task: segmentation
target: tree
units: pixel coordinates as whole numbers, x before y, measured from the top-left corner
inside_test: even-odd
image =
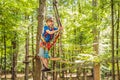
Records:
[[[13,52],[12,59],[12,80],[17,80],[17,62],[18,50],[18,46],[17,42],[18,44],[17,38],[18,34],[17,36],[17,32],[13,32],[14,37],[12,41],[11,40],[12,44],[12,48]]]
[[[93,41],[94,39],[93,43],[98,43],[94,45],[93,44],[93,48],[96,55],[100,54],[99,53],[99,33],[97,29],[97,23],[96,25],[97,21],[97,14],[95,10],[94,9],[95,8],[97,7],[97,0],[92,0],[92,4],[94,8],[93,8],[93,18],[96,23],[94,24],[93,33],[94,36]],[[94,63],[94,80],[100,80],[100,63]]]
[[[46,1],[47,0],[39,0],[39,4],[38,13],[38,25],[37,30],[36,43],[36,57],[38,55],[39,51],[39,47],[40,37],[42,32],[43,24],[44,17],[43,12],[44,14],[44,9]],[[35,70],[35,78],[33,79],[37,80],[40,80],[41,78],[41,70],[40,72],[41,68],[40,60],[36,58],[36,62],[34,63],[36,63]]]
[[[119,2],[118,4],[118,14],[117,12],[118,16],[117,23],[116,36],[116,50],[117,48],[116,52],[117,60],[116,59],[117,66],[116,64],[117,68],[117,72],[118,80],[120,80],[120,76],[119,65],[119,58],[118,60],[119,54],[118,56],[119,50],[119,16],[120,12],[119,7]]]
[[[26,33],[26,42],[25,46],[26,50],[25,61],[25,80],[28,80],[29,68],[29,56],[28,58],[29,54],[29,27],[31,26],[28,26],[28,31]]]
[[[111,42],[112,48],[112,79],[115,80],[115,66],[114,53],[114,4],[113,0],[111,0],[111,27],[112,25],[111,29],[112,33],[111,41],[112,43]]]

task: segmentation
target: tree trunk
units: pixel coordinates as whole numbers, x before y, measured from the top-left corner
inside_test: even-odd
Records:
[[[18,54],[17,49],[17,45],[16,36],[17,36],[15,31],[14,36],[14,40],[12,42],[13,53],[12,62],[12,80],[18,80],[16,79],[17,77],[16,70],[17,60],[17,56]]]
[[[4,29],[4,70],[5,80],[6,80],[6,31]]]
[[[53,55],[52,56],[53,58],[57,56],[55,55],[56,53],[56,45],[54,45],[53,50]],[[57,72],[53,72],[53,80],[57,80]],[[53,61],[52,68],[53,66],[53,70],[55,70],[56,66],[55,68],[56,64],[56,61]]]
[[[87,80],[86,69],[84,67],[83,72],[83,80]]]
[[[1,80],[2,72],[2,51],[0,54],[1,54],[0,57],[0,80]],[[1,47],[1,49],[2,49],[2,48]]]
[[[39,52],[39,48],[40,36],[42,32],[43,24],[44,17],[43,12],[44,14],[44,9],[46,1],[47,0],[39,0],[39,4],[38,15],[38,25],[37,30],[36,43],[36,57]],[[36,63],[35,70],[35,78],[33,79],[37,80],[40,80],[41,78],[41,70],[40,72],[41,68],[41,65],[40,60],[36,58],[36,60],[35,65]]]
[[[94,64],[94,80],[101,80],[100,77],[100,64]]]
[[[111,27],[112,31],[111,29],[112,33],[112,38],[111,36],[112,40],[111,38],[112,42],[111,44],[113,45],[111,45],[112,47],[112,79],[115,80],[115,66],[114,62],[115,64],[114,57],[114,14],[113,7],[114,5],[113,0],[111,0],[111,23],[112,29]]]
[[[93,35],[94,35],[94,39],[93,43],[98,43],[94,45],[93,44],[93,48],[96,55],[100,54],[99,53],[98,48],[99,50],[99,43],[98,45],[99,41],[99,36],[97,28],[97,24],[94,24]],[[95,62],[94,66],[94,70],[93,68],[94,74],[94,80],[100,80],[100,64],[98,63],[96,64]],[[95,11],[93,9],[93,17],[94,21],[97,21],[97,15]],[[93,7],[97,7],[97,0],[92,0],[92,3]]]
[[[33,25],[31,31],[32,29],[31,33],[32,31],[32,56],[34,56],[34,27]],[[33,80],[34,80],[34,78],[35,74],[34,76],[35,68],[34,59],[32,59],[32,70]],[[33,16],[32,18],[32,23],[33,21]]]
[[[3,64],[2,66],[3,62],[3,58],[4,50],[2,46],[3,46],[2,41],[3,43],[3,36],[0,37],[2,38],[1,45],[1,50],[0,55],[1,53],[0,60],[0,79],[1,79],[3,68]]]
[[[119,2],[118,5],[118,17],[117,24],[116,37],[116,50],[117,48],[116,52],[117,60],[116,59],[117,67],[117,74],[118,80],[120,80],[120,76],[119,67],[119,59],[118,58],[119,54],[118,56],[119,51],[118,53],[119,47]]]
[[[25,46],[26,50],[25,63],[25,80],[28,80],[29,68],[29,57],[28,59],[29,53],[29,26],[28,28],[28,32],[26,34],[26,45]]]

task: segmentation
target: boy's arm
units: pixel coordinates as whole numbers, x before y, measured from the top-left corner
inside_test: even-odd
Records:
[[[47,30],[45,31],[49,34],[53,34],[59,31],[60,30],[49,31],[51,30]]]
[[[45,31],[49,34],[53,34],[61,30],[63,30],[63,27],[57,27],[59,28],[54,28],[54,30],[53,31],[47,30]]]

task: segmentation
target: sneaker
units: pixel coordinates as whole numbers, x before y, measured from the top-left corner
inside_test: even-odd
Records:
[[[50,71],[52,69],[44,68],[46,69],[42,69],[42,71]]]
[[[42,69],[41,71],[46,71],[46,69]]]
[[[50,71],[52,69],[47,68],[47,71]]]

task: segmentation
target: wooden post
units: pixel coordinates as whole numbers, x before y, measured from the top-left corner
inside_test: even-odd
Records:
[[[54,45],[53,52],[53,56],[51,57],[55,57],[55,47]],[[53,70],[55,70],[55,61],[53,61]],[[53,72],[53,80],[55,80],[55,72]]]
[[[111,25],[112,29],[111,27],[112,35],[111,40],[112,44],[111,42],[112,50],[112,80],[115,80],[115,66],[114,53],[114,4],[113,0],[111,0]]]
[[[26,51],[25,62],[24,60],[25,66],[25,80],[28,80],[29,68],[29,57],[28,59],[29,51],[29,25],[28,27],[28,32],[26,34],[26,46],[25,44]]]
[[[99,49],[98,51],[99,47],[99,36],[97,28],[97,24],[94,24],[94,27],[93,32],[94,38],[93,43],[98,43],[94,45],[93,46],[93,50],[97,56],[99,53]],[[94,70],[93,68],[94,74],[94,80],[101,80],[100,73],[100,63],[95,64],[97,63],[94,64]],[[97,20],[97,14],[93,8],[93,18],[96,22]],[[97,0],[92,0],[92,3],[93,7],[97,7]]]
[[[40,37],[42,32],[43,24],[44,17],[43,12],[44,14],[44,9],[46,1],[47,0],[39,0],[39,4],[38,15],[38,25],[37,30],[36,43],[36,56],[38,55],[39,51],[39,47]],[[37,59],[36,57],[35,61],[35,73],[34,80],[41,80],[41,72],[40,69],[41,71],[41,66],[40,59]]]
[[[119,15],[120,11],[119,13],[120,10],[119,5],[120,3],[118,3],[118,16],[117,23],[116,36],[116,50],[117,48],[116,52],[117,58],[116,62],[117,66],[116,64],[117,72],[117,79],[120,80],[120,76],[119,65],[119,58],[118,60],[119,54],[118,56],[119,52]]]
[[[2,61],[3,49],[2,44],[1,44],[3,39],[2,36],[3,35],[0,36],[2,39],[0,42],[0,47],[1,45],[0,50],[1,48],[0,57],[0,80],[1,80],[2,72]]]
[[[86,69],[87,68],[83,68],[83,80],[87,80]]]
[[[1,48],[0,46],[1,50],[0,55],[1,53],[0,58],[0,80],[1,80],[2,72],[2,60],[3,62],[2,58],[3,60],[2,54],[3,56],[3,48],[1,43]],[[2,36],[1,35],[1,37],[2,37]],[[2,41],[1,40],[1,42],[2,42]]]
[[[5,75],[4,79],[6,80],[6,58],[7,60],[6,55],[6,32],[4,28],[4,38],[3,36],[4,42],[4,75]]]
[[[31,30],[32,38],[32,42],[31,40],[32,44],[32,56],[34,56],[34,27],[33,25]],[[33,80],[34,80],[34,76],[36,75],[34,75],[35,69],[34,58],[32,60],[32,70]],[[32,17],[32,24],[33,22],[33,15]]]
[[[17,53],[18,55],[17,48],[17,42],[16,38],[17,40],[17,36],[16,32],[12,33],[14,34],[14,40],[12,42],[12,54],[13,52],[12,59],[12,80],[16,80],[17,78],[16,70],[17,60]]]
[[[53,57],[52,55],[53,58],[57,56],[55,56],[56,52],[56,45],[54,45],[53,52]],[[53,72],[53,80],[57,80],[57,72]],[[55,70],[56,66],[55,68],[56,64],[56,61],[53,60],[53,70]]]

